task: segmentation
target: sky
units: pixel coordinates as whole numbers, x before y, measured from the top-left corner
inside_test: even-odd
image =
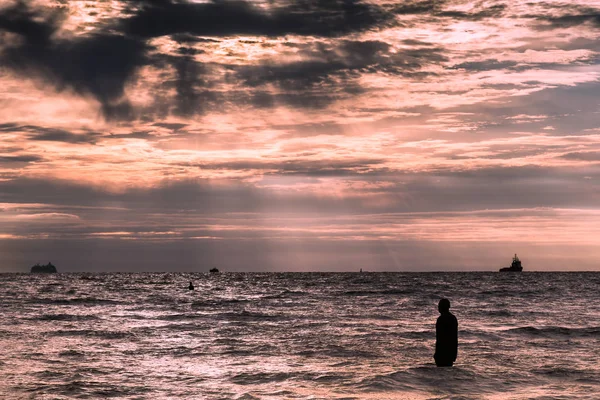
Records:
[[[32,264],[52,261],[60,271],[206,271],[214,266],[224,271],[414,271],[495,270],[508,264],[517,252],[526,270],[600,270],[600,1],[498,1],[220,0],[0,1],[0,272],[27,271]]]

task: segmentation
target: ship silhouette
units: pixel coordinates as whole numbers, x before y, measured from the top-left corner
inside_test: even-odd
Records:
[[[505,267],[500,269],[499,272],[522,272],[523,268],[521,262],[517,256],[517,254],[514,255],[514,256],[510,267]]]
[[[49,263],[45,265],[41,265],[38,263],[31,267],[30,273],[57,273],[57,270],[55,266],[50,262]]]

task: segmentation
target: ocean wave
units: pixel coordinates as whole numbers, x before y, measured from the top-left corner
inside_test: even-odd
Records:
[[[97,305],[120,304],[124,303],[121,301],[91,297],[83,297],[81,298],[32,298],[27,302],[34,304],[63,305],[77,305],[81,304],[90,305]]]
[[[410,382],[410,375],[404,371],[399,372],[395,372],[387,374],[381,374],[365,378],[358,382],[357,387],[363,391],[369,392],[374,391],[387,391],[414,390],[414,386]]]
[[[396,335],[402,338],[411,339],[423,339],[435,337],[435,330],[433,329],[434,330],[412,331],[400,331],[396,333]]]
[[[381,314],[373,314],[365,315],[355,314],[351,314],[349,315],[344,315],[343,317],[347,319],[358,320],[376,320],[387,321],[396,320],[397,318],[393,316],[389,315]]]
[[[594,371],[584,370],[562,366],[541,366],[543,367],[531,369],[531,373],[554,379],[560,379],[558,380],[568,379],[576,381],[580,383],[592,384],[596,384],[600,383],[600,377]]]
[[[72,350],[67,350],[59,353],[59,356],[62,357],[76,357],[74,358],[84,357],[85,355],[85,353],[80,351]]]
[[[66,374],[66,373],[62,371],[50,370],[44,370],[42,371],[38,371],[33,373],[32,375],[41,380],[51,380],[63,378]]]
[[[473,339],[486,341],[499,341],[503,338],[494,332],[480,330],[464,329],[460,329],[459,332],[459,339]],[[433,337],[435,336],[435,333],[432,333]]]
[[[171,321],[183,321],[193,319],[198,319],[205,318],[207,317],[201,314],[191,313],[178,313],[180,314],[175,314],[163,315],[155,318],[158,320]]]
[[[172,274],[164,285],[149,286],[148,281],[161,281],[162,274],[94,275],[98,283],[80,280],[78,275],[60,275],[32,286],[30,275],[1,275],[4,286],[16,293],[0,292],[3,310],[0,320],[0,342],[4,345],[0,365],[5,380],[0,385],[0,396],[11,398],[197,398],[217,399],[286,398],[402,399],[565,398],[596,398],[600,390],[600,377],[596,355],[600,326],[593,318],[599,275],[561,274],[533,274],[499,280],[496,274],[433,273],[429,274],[370,274],[246,274],[242,282],[227,274],[203,280],[191,274]],[[441,295],[449,296],[459,322],[459,355],[454,368],[437,368],[433,363],[437,303]],[[62,282],[53,293],[40,293],[36,290],[48,282]],[[520,291],[538,293],[540,300],[528,301],[520,296]],[[551,285],[562,289],[549,295],[544,290]],[[202,290],[186,290],[190,280]],[[371,282],[354,284],[366,275]],[[483,291],[509,295],[481,295]]]
[[[120,339],[133,337],[137,336],[131,332],[125,331],[110,331],[98,330],[82,329],[80,330],[59,330],[53,331],[48,333],[53,336],[65,337],[74,336],[81,336],[98,338],[107,339]]]
[[[261,384],[285,381],[293,377],[298,374],[282,372],[275,372],[271,373],[263,372],[254,373],[242,372],[244,373],[237,374],[230,378],[230,381],[236,384],[243,385],[257,384]]]
[[[540,368],[535,368],[530,371],[535,374],[536,374],[561,377],[572,375],[582,375],[586,374],[586,371],[565,367],[549,366],[545,366]]]
[[[289,290],[285,290],[281,292],[276,294],[267,295],[261,298],[266,299],[279,299],[293,297],[307,296],[309,293],[302,291]]]
[[[324,356],[338,358],[347,358],[358,359],[356,358],[372,359],[381,358],[382,356],[374,352],[359,349],[352,347],[347,347],[336,345],[328,345],[324,346],[320,346],[316,348],[312,348],[301,350],[294,353],[297,355],[307,357],[313,357],[317,356],[322,357]]]
[[[495,310],[485,310],[481,311],[481,314],[490,316],[501,317],[510,317],[515,315],[514,313],[508,310],[502,309],[497,309]]]
[[[234,399],[236,400],[259,400],[262,398],[254,396],[253,395],[249,393],[245,393]]]
[[[503,331],[508,333],[532,336],[564,336],[585,337],[598,336],[600,333],[600,327],[571,328],[557,326],[553,326],[537,328],[532,326],[525,326],[523,327],[513,328]]]
[[[42,315],[35,317],[30,318],[30,320],[39,321],[82,321],[99,320],[100,318],[94,315],[84,314],[42,314]]]
[[[228,312],[213,314],[213,318],[223,320],[239,320],[243,321],[252,320],[266,320],[277,321],[286,320],[290,318],[290,316],[282,314],[272,314],[260,312],[250,311],[244,310],[240,312]]]
[[[405,295],[413,293],[415,289],[384,289],[380,290],[349,290],[339,293],[344,296],[357,296],[390,295]]]
[[[212,300],[192,301],[191,306],[195,308],[209,307],[214,308],[219,307],[224,305],[237,304],[243,304],[251,302],[246,299],[210,299]]]
[[[183,322],[176,322],[169,324],[157,327],[139,327],[132,330],[136,335],[141,336],[147,336],[159,331],[181,332],[192,333],[196,333],[200,335],[204,335],[206,331],[211,329],[214,326],[208,322],[200,321],[199,321],[185,323]]]

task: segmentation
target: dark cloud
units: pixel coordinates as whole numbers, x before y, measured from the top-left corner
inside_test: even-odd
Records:
[[[105,138],[120,139],[143,139],[152,140],[155,136],[149,133],[151,132],[145,131],[133,131],[133,132],[125,134],[115,134],[111,133]]]
[[[253,6],[251,2],[231,0],[221,1],[215,0],[203,3],[189,3],[165,1],[143,1],[133,16],[122,22],[122,30],[128,34],[146,38],[168,35],[190,34],[203,36],[223,36],[240,34],[261,35],[276,37],[291,34],[332,37],[363,30],[378,28],[393,21],[390,14],[378,7],[355,0],[298,0],[266,11],[260,8]]]
[[[587,49],[592,50],[600,54],[600,41],[593,39],[582,37],[577,37],[565,43],[563,42],[554,44],[557,48],[565,50],[570,50]],[[521,51],[526,51],[528,48],[525,48]]]
[[[402,4],[395,5],[391,10],[395,13],[400,15],[407,14],[426,14],[431,13],[437,10],[441,9],[445,2],[444,0],[439,1],[437,0],[425,0],[423,1],[412,1],[402,2]]]
[[[313,49],[306,49],[307,61],[282,65],[273,63],[256,67],[232,67],[237,80],[252,88],[275,81],[285,92],[253,91],[234,98],[215,89],[213,66],[197,62],[194,57],[199,50],[189,46],[196,43],[217,41],[216,37],[238,34],[251,34],[278,37],[290,34],[317,36],[333,38],[350,33],[382,28],[394,23],[394,14],[385,8],[355,0],[305,0],[280,3],[266,10],[244,1],[216,1],[192,3],[157,0],[128,2],[128,16],[114,22],[111,28],[106,27],[86,35],[67,38],[55,35],[66,15],[59,9],[34,9],[23,1],[3,10],[0,16],[0,30],[18,34],[22,39],[3,45],[0,64],[22,75],[41,78],[53,84],[59,91],[68,88],[82,95],[91,95],[99,101],[105,118],[119,120],[136,118],[136,114],[124,92],[125,83],[133,79],[138,68],[143,65],[153,65],[158,68],[173,67],[175,79],[161,82],[161,89],[175,89],[174,101],[156,97],[156,105],[142,111],[141,118],[163,117],[169,114],[184,116],[204,113],[208,108],[225,107],[227,103],[250,104],[265,108],[281,102],[294,107],[321,108],[340,98],[357,94],[364,90],[352,81],[361,74],[371,72],[400,73],[419,79],[423,73],[417,70],[423,65],[444,60],[441,50],[429,47],[390,53],[389,44],[378,41],[343,41],[338,44],[323,44]],[[182,45],[175,54],[150,54],[147,39],[167,35]]]
[[[392,52],[390,44],[380,41],[355,41],[345,40],[335,44],[323,43],[304,49],[299,52],[308,60],[284,64],[273,64],[237,67],[236,77],[241,80],[247,85],[253,87],[261,86],[270,83],[276,83],[283,89],[290,92],[300,93],[304,90],[317,87],[338,87],[351,86],[352,79],[358,77],[362,74],[379,72],[403,75],[410,74],[427,65],[434,63],[440,63],[447,60],[443,53],[443,49],[430,47],[409,49],[404,49]],[[349,94],[357,94],[353,90]],[[308,94],[314,95],[313,91]]]
[[[276,94],[268,92],[263,92],[253,93],[249,99],[249,103],[256,107],[269,108],[273,107],[278,104],[283,104],[297,108],[320,109],[325,107],[335,101],[340,99],[342,95],[338,93],[312,93],[308,91],[304,91],[300,92],[292,92]]]
[[[166,35],[181,43],[187,44],[200,41],[214,41],[214,39],[199,38],[195,35],[216,37],[238,34],[262,35],[275,37],[290,34],[332,37],[363,30],[380,28],[394,21],[391,14],[376,6],[353,0],[321,0],[317,1],[295,1],[276,6],[267,11],[254,6],[251,2],[235,1],[215,1],[203,3],[176,3],[168,1],[139,2],[133,16],[120,22],[120,28],[128,35],[143,38],[150,38]],[[164,82],[164,87],[173,87],[176,93],[174,106],[170,111],[177,115],[184,116],[203,113],[208,108],[224,107],[227,102],[252,104],[258,107],[270,107],[279,102],[295,107],[321,108],[340,96],[336,95],[311,93],[306,90],[317,84],[334,84],[331,73],[347,68],[342,61],[325,59],[290,65],[267,67],[275,69],[272,73],[260,67],[242,68],[235,73],[246,85],[257,86],[270,80],[270,74],[277,75],[274,79],[289,92],[276,94],[265,92],[247,93],[231,98],[231,93],[226,94],[213,90],[214,83],[210,78],[210,67],[195,61],[192,54],[188,54],[188,48],[181,48],[177,56],[160,56],[152,62],[172,64],[176,73],[176,80]],[[369,52],[366,44],[354,54],[359,57],[363,51]],[[349,44],[347,51],[352,51]]]
[[[4,46],[1,53],[0,65],[7,67],[22,75],[40,77],[53,84],[60,90],[69,88],[82,95],[93,95],[101,104],[104,115],[110,119],[122,119],[131,117],[131,107],[124,97],[124,85],[133,75],[137,67],[145,63],[145,52],[148,47],[144,42],[117,34],[107,33],[97,33],[82,37],[64,39],[53,36],[59,27],[62,16],[59,11],[35,11],[29,8],[25,2],[19,2],[15,6],[4,9],[0,15],[0,29],[20,35],[21,40]]]
[[[551,17],[539,18],[549,22],[552,28],[566,28],[583,24],[583,23],[590,22],[599,28],[600,24],[600,10],[597,10],[593,13],[588,14],[570,15],[566,15],[558,17]]]
[[[410,180],[397,189],[406,200],[404,205],[395,206],[400,210],[411,211],[431,211],[435,210],[462,211],[477,209],[501,209],[543,207],[592,207],[600,201],[600,191],[597,183],[600,176],[600,168],[573,168],[568,171],[558,168],[530,166],[520,167],[492,167],[473,170],[458,171],[454,170],[442,170]],[[591,177],[593,181],[584,178]]]
[[[182,123],[164,123],[158,122],[160,123],[154,123],[153,126],[155,126],[173,130],[173,131],[177,131],[182,129],[189,125],[188,124]]]
[[[46,132],[30,136],[30,140],[47,141],[56,141],[74,144],[94,144],[97,140],[96,135],[92,134],[75,134],[68,132],[60,130],[50,130]]]
[[[208,169],[251,170],[264,171],[268,174],[273,175],[325,176],[356,176],[371,172],[385,161],[381,159],[352,159],[350,160],[305,160],[283,161],[253,160],[243,160],[227,162],[207,163],[187,163],[181,165],[188,166],[195,166],[204,169]]]
[[[19,124],[13,123],[3,123],[1,124],[0,125],[0,132],[11,132],[15,131],[15,129],[19,127]]]
[[[434,14],[441,17],[447,17],[457,19],[461,19],[473,21],[478,21],[483,19],[492,18],[497,18],[501,16],[506,7],[504,4],[497,4],[479,11],[468,13],[470,12],[456,11],[444,11]]]
[[[423,1],[405,1],[400,4],[393,6],[390,10],[396,14],[401,15],[414,15],[427,14],[433,17],[443,17],[455,19],[476,21],[489,18],[497,18],[501,16],[507,5],[501,3],[492,5],[474,12],[469,12],[449,10],[444,10],[444,6],[448,3],[446,0],[425,0]]]
[[[595,129],[600,125],[600,118],[597,98],[600,87],[600,82],[589,82],[571,86],[566,85],[552,88],[548,88],[531,93],[526,96],[509,96],[498,99],[498,104],[479,104],[470,108],[470,111],[479,114],[478,118],[484,117],[489,124],[483,133],[494,134],[526,130],[530,132],[540,132],[546,125],[552,125],[555,130],[545,132],[546,135],[585,135],[597,133]],[[527,123],[527,118],[521,118],[525,124],[515,125],[516,117],[523,114],[534,115],[542,115],[542,117]],[[463,108],[458,107],[450,111],[464,112]],[[527,88],[526,84],[520,87]]]
[[[570,160],[587,161],[596,162],[600,162],[600,152],[573,152],[562,155],[561,158],[562,158]]]
[[[206,104],[215,99],[208,87],[213,86],[204,78],[206,71],[206,65],[195,62],[192,56],[188,55],[184,55],[173,59],[173,66],[175,67],[176,77],[174,84],[176,91],[175,105],[174,114],[182,116],[187,116],[198,113],[199,114],[203,113]]]
[[[192,211],[199,215],[212,215],[222,213],[262,212],[267,209],[271,212],[312,212],[337,213],[343,203],[345,213],[466,211],[482,209],[503,209],[541,207],[575,208],[595,207],[600,201],[600,166],[589,165],[578,167],[563,168],[530,166],[514,167],[491,167],[474,170],[441,169],[419,173],[383,169],[377,170],[379,160],[351,160],[346,162],[340,161],[271,163],[280,173],[268,174],[255,186],[232,180],[216,182],[210,180],[166,181],[156,187],[132,189],[117,193],[73,183],[17,178],[0,182],[0,203],[43,203],[58,207],[122,207],[125,211],[103,211],[105,216],[125,221],[129,219],[138,220],[149,213],[161,213],[174,216],[183,211]],[[308,191],[270,189],[269,185],[313,183],[324,183],[319,180],[331,176],[345,177],[347,183],[355,182],[365,189],[354,189],[343,196],[328,196],[324,193]],[[253,169],[262,167],[256,163],[240,161],[222,164],[223,168]],[[372,206],[363,201],[369,194],[380,200],[386,200],[385,205]],[[385,186],[369,186],[370,182],[385,182]],[[208,164],[208,168],[219,166]]]
[[[30,140],[49,141],[58,141],[67,143],[78,144],[86,143],[95,144],[102,135],[101,133],[92,131],[86,131],[82,133],[74,133],[66,130],[55,128],[50,128],[34,125],[22,125],[14,123],[5,123],[0,125],[0,132],[6,132],[25,133]]]
[[[31,125],[3,124],[7,126],[3,129],[6,131],[19,132],[23,132],[27,133],[30,140],[47,141],[56,141],[75,144],[95,144],[101,135],[100,133],[96,132],[73,133],[65,130],[54,128],[49,128]]]
[[[515,67],[518,63],[514,61],[499,61],[496,59],[491,59],[487,60],[474,62],[465,62],[458,64],[454,65],[449,69],[463,69],[471,71],[485,71],[503,69],[507,69],[513,67]]]
[[[576,4],[571,4],[567,3],[563,4],[556,4],[542,3],[541,5],[550,11],[555,11],[550,15],[534,15],[528,14],[523,17],[532,18],[545,23],[543,24],[535,26],[534,28],[540,30],[544,30],[562,28],[567,28],[580,25],[588,22],[599,28],[600,26],[600,9],[583,6]],[[555,15],[558,10],[561,15]]]
[[[434,46],[434,43],[422,41],[421,40],[409,39],[404,39],[406,40],[402,40],[402,43],[409,46]]]
[[[38,156],[32,155],[20,155],[16,156],[0,156],[0,163],[13,163],[32,162],[39,161],[43,160],[43,158]]]
[[[190,34],[184,33],[180,33],[182,34],[175,34],[171,35],[171,39],[179,43],[191,44],[192,43],[218,43],[221,41],[215,39],[198,37]]]

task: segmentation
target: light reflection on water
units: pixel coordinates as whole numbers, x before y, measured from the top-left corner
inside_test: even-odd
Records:
[[[514,275],[482,273],[250,274],[65,274],[52,275],[2,274],[0,345],[4,348],[0,356],[0,393],[6,398],[74,398],[78,397],[157,398],[301,398],[390,399],[461,398],[465,399],[534,398],[595,398],[600,390],[600,327],[597,295],[600,273],[527,273]],[[432,360],[437,299],[449,296],[459,321],[459,357],[455,368],[436,369]],[[194,281],[196,291],[186,290],[190,280]]]

